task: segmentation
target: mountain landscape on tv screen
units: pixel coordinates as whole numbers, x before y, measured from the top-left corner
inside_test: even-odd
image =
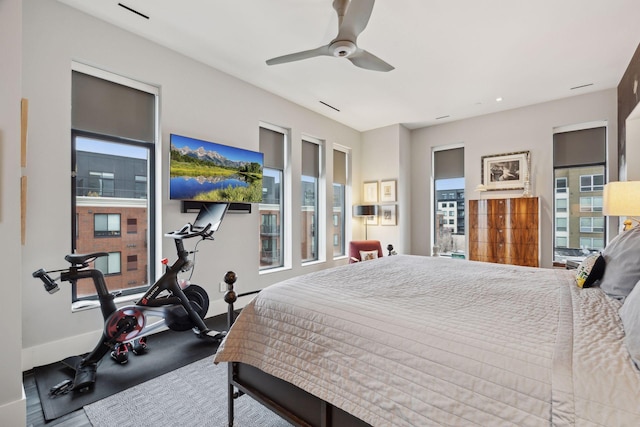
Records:
[[[170,199],[208,201],[241,202],[252,203],[262,201],[262,182],[263,160],[262,154],[233,147],[172,135],[170,150]],[[223,150],[226,155],[220,154]]]

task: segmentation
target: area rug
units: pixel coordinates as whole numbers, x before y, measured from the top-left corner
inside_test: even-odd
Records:
[[[227,363],[213,365],[213,357],[208,357],[84,407],[85,413],[94,427],[130,426],[142,427],[147,426],[169,426],[194,427],[206,426],[217,427],[228,426],[227,413]],[[235,426],[244,427],[290,427],[289,423],[245,394],[235,401]]]
[[[49,389],[54,385],[68,378],[73,378],[74,372],[60,362],[33,368],[34,376],[45,420],[50,421],[79,409],[86,405],[104,398],[216,353],[218,344],[207,340],[199,339],[190,331],[176,332],[170,330],[152,335],[148,339],[148,353],[138,356],[130,355],[127,363],[123,365],[117,364],[107,355],[102,359],[98,367],[96,384],[93,389],[82,393],[73,392],[55,397],[49,396]],[[226,330],[226,320],[224,314],[204,320],[209,328],[216,330]]]

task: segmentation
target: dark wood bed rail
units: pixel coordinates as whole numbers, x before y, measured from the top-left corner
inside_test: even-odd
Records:
[[[228,362],[228,426],[233,427],[234,419],[234,401],[239,397],[246,394],[294,425],[301,427],[370,427],[369,424],[292,384],[268,374],[252,366],[238,362]],[[234,272],[230,271],[224,275],[224,281],[228,285],[223,299],[228,304],[227,321],[229,330],[235,321],[236,316],[234,305],[238,297],[260,292],[256,291],[239,295],[235,292],[234,287],[237,277]]]

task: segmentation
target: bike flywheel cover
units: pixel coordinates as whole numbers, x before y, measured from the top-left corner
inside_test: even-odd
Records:
[[[105,324],[105,334],[107,338],[111,339],[115,338],[119,342],[129,341],[137,336],[145,326],[145,317],[142,311],[135,307],[123,307],[110,315]]]

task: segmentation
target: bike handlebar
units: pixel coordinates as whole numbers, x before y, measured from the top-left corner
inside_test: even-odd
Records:
[[[199,230],[194,230],[193,224],[187,223],[179,230],[174,231],[166,233],[164,237],[170,237],[174,239],[184,239],[201,236],[204,239],[208,239],[212,238],[213,232],[209,229],[211,229],[211,224],[207,224],[207,226]]]
[[[50,294],[52,294],[58,291],[59,287],[55,280],[50,277],[44,269],[39,269],[32,274],[34,278],[38,278],[42,280],[45,288]]]

